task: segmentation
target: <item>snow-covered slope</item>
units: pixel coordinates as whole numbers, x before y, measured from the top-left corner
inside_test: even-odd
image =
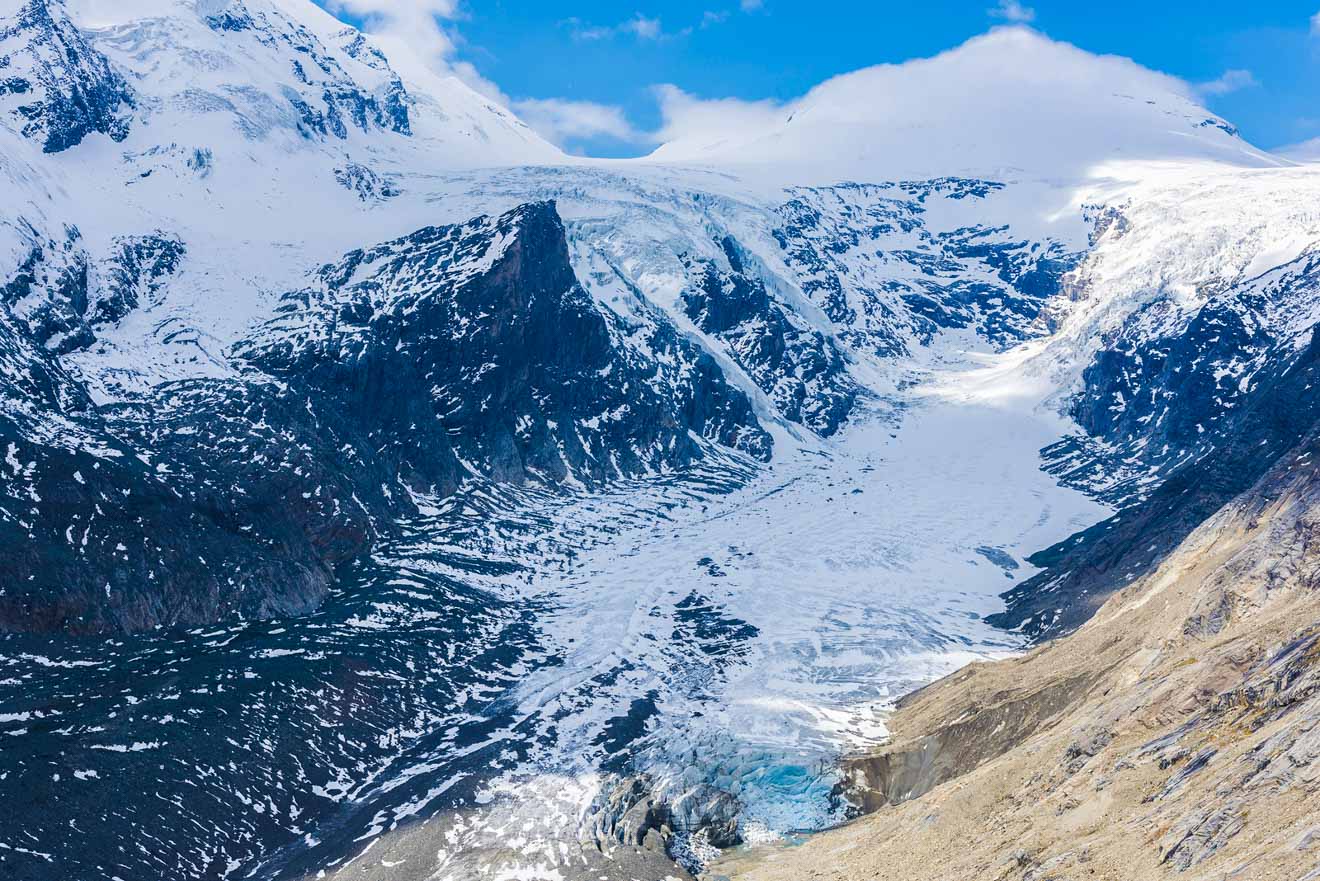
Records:
[[[926,60],[873,67],[831,79],[802,98],[772,111],[765,107],[753,118],[733,112],[722,116],[718,101],[706,106],[689,98],[675,98],[670,129],[675,138],[652,153],[651,161],[706,163],[742,169],[749,174],[791,174],[797,183],[831,182],[843,179],[876,180],[878,168],[886,179],[959,175],[967,177],[1026,177],[1075,180],[1094,174],[1099,165],[1115,160],[1205,159],[1249,167],[1275,166],[1281,162],[1244,142],[1231,125],[1200,107],[1185,84],[1118,57],[1097,56],[1022,27],[1005,27],[973,39],[955,49]]]

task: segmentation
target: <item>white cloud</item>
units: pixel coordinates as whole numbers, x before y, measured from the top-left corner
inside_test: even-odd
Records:
[[[1198,94],[1209,97],[1216,97],[1259,85],[1253,74],[1249,70],[1239,69],[1230,69],[1214,80],[1197,84],[1195,88]]]
[[[794,164],[821,180],[883,175],[922,175],[952,169],[999,174],[1037,174],[1062,177],[1088,175],[1108,162],[1212,157],[1243,161],[1251,154],[1217,129],[1199,125],[1207,117],[1195,88],[1182,80],[1141,67],[1130,59],[1092,54],[1023,26],[999,27],[935,57],[873,67],[832,78],[796,100],[785,101],[705,100],[669,85],[656,90],[664,122],[658,134],[663,143],[652,156],[658,161],[731,162],[749,167]]]
[[[772,101],[746,101],[732,98],[722,99],[703,99],[692,95],[673,85],[667,84],[653,88],[664,120],[655,138],[663,142],[695,142],[712,146],[752,131],[763,130],[784,118],[788,112],[784,106]]]
[[[989,16],[1012,22],[1021,23],[1028,23],[1035,20],[1036,14],[1033,8],[1023,6],[1018,0],[1000,0],[998,7],[988,10]]]
[[[435,55],[445,59],[452,56],[456,48],[453,39],[440,27],[439,20],[453,20],[459,16],[458,0],[329,0],[328,6],[333,13],[346,12],[364,19],[367,31],[405,38],[422,56]]]
[[[573,26],[573,36],[578,39],[591,41],[608,39],[621,35],[631,35],[643,40],[658,41],[670,36],[664,30],[661,20],[636,13],[633,18],[612,26],[603,26],[585,25],[580,19],[570,19],[565,23]]]
[[[1295,161],[1313,163],[1320,163],[1320,136],[1307,141],[1278,149],[1273,152]]]
[[[1318,12],[1310,18],[1310,31],[1312,35],[1320,37],[1320,12]]]
[[[513,102],[512,108],[522,120],[548,140],[562,147],[567,142],[572,140],[605,136],[633,143],[653,143],[655,139],[633,127],[619,107],[590,102],[552,98],[548,99],[526,99]]]
[[[451,22],[463,17],[459,0],[327,0],[327,8],[333,13],[348,13],[364,20],[364,30],[388,42],[392,62],[397,66],[408,67],[406,60],[399,57],[399,46],[408,50],[418,62],[433,73],[456,77],[487,98],[507,106],[508,100],[495,83],[483,77],[471,63],[457,59],[458,40],[453,31],[443,26],[442,22]]]
[[[764,4],[763,0],[740,0],[740,7],[743,12],[753,12],[758,11],[763,8]]]
[[[635,18],[621,26],[623,30],[630,32],[642,39],[653,40],[659,39],[663,33],[661,21],[657,18],[647,18],[639,13]]]

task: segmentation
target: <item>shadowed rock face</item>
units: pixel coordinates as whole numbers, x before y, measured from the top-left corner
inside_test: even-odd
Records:
[[[930,209],[936,204],[986,199],[1006,187],[999,182],[956,178],[874,184],[847,183],[825,188],[795,188],[779,211],[781,225],[773,231],[788,265],[799,277],[802,291],[838,329],[838,338],[859,351],[871,351],[886,359],[908,356],[913,344],[926,345],[946,329],[972,329],[998,350],[1046,333],[1043,308],[1061,289],[1062,276],[1075,267],[1080,257],[1057,242],[1032,243],[1018,238],[1008,226],[975,225],[942,231],[928,227]]]
[[[701,331],[722,340],[737,363],[785,416],[827,437],[837,432],[852,412],[860,393],[847,371],[847,363],[835,343],[770,297],[764,283],[745,267],[736,242],[727,236],[721,243],[730,267],[727,272],[709,260],[688,260],[692,286],[682,295],[685,312]]]
[[[1004,594],[1009,609],[988,619],[997,626],[1016,628],[1040,641],[1072,631],[1088,620],[1110,595],[1149,571],[1198,526],[1262,477],[1320,421],[1320,397],[1314,392],[1320,377],[1320,333],[1314,334],[1309,345],[1295,352],[1289,347],[1272,351],[1268,366],[1256,375],[1251,393],[1243,395],[1239,406],[1221,417],[1204,456],[1179,466],[1147,499],[1128,506],[1117,515],[1033,556],[1030,562],[1046,570]]]
[[[469,478],[555,487],[567,480],[590,484],[687,464],[718,442],[759,458],[771,447],[744,394],[728,385],[713,361],[673,334],[669,348],[687,356],[667,373],[625,341],[579,286],[569,265],[563,228],[552,204],[542,203],[458,226],[433,228],[348,256],[318,272],[314,286],[287,296],[280,316],[235,349],[243,377],[161,385],[139,404],[98,409],[49,352],[51,335],[4,312],[3,334],[11,410],[0,414],[0,448],[8,454],[0,479],[0,542],[20,551],[0,559],[0,630],[93,632],[204,624],[235,615],[254,618],[311,612],[335,582],[335,568],[364,554],[402,518],[415,515],[413,493],[442,498]],[[125,311],[150,292],[153,274],[172,267],[183,251],[167,237],[124,244],[126,279],[107,273],[115,295],[91,299]]]
[[[1085,370],[1070,411],[1085,432],[1044,449],[1047,470],[1067,484],[1101,495],[1120,507],[1119,514],[1033,556],[1030,562],[1047,570],[1005,593],[1008,610],[987,620],[1001,627],[1017,628],[1038,641],[1068,633],[1087,621],[1110,595],[1150,571],[1194,529],[1263,476],[1320,421],[1320,397],[1314,392],[1320,376],[1320,334],[1309,315],[1320,284],[1320,258],[1308,252],[1290,263],[1226,289],[1208,292],[1197,309],[1181,313],[1171,301],[1161,298],[1134,312],[1104,343]]]
[[[128,135],[128,115],[135,103],[133,93],[122,77],[112,69],[104,56],[91,47],[68,17],[61,5],[41,0],[28,0],[13,17],[0,19],[0,106],[13,117],[24,135],[39,142],[46,153],[60,152],[76,145],[93,132],[104,134],[120,142]]]
[[[714,372],[694,371],[689,391],[676,397],[653,382],[660,367],[648,356],[628,346],[579,285],[570,266],[564,230],[552,203],[537,203],[494,219],[482,218],[465,225],[427,229],[348,257],[319,271],[319,286],[291,296],[291,311],[238,349],[249,362],[353,413],[377,447],[396,451],[410,486],[422,492],[448,493],[473,470],[497,481],[602,481],[694,461],[702,451],[693,436],[709,438],[761,458],[769,454],[769,438],[757,425],[746,398]]]

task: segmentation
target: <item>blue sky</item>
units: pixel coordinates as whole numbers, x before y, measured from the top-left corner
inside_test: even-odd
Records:
[[[703,98],[792,99],[832,76],[871,65],[933,55],[997,25],[1017,20],[1092,52],[1118,54],[1200,86],[1206,106],[1238,125],[1247,139],[1262,147],[1275,148],[1320,137],[1320,0],[1276,0],[1255,3],[1221,0],[1114,0],[1101,4],[1021,0],[929,0],[923,3],[850,0],[671,0],[631,3],[582,0],[318,0],[348,21],[378,27],[397,26],[444,63],[511,104],[519,113],[569,149],[594,155],[640,155],[650,151],[661,118],[654,87],[666,83]],[[439,24],[434,32],[417,24],[421,18]]]

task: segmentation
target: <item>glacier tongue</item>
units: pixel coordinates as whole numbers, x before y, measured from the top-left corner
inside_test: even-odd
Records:
[[[533,671],[508,697],[533,745],[528,758],[498,773],[478,795],[479,806],[454,815],[446,866],[456,879],[475,867],[543,878],[552,864],[573,875],[584,857],[561,854],[562,843],[596,837],[639,845],[647,825],[626,809],[651,802],[677,833],[722,843],[820,828],[840,818],[842,806],[833,798],[839,755],[883,741],[885,713],[899,696],[972,660],[1000,657],[1018,648],[1018,639],[981,622],[1000,605],[996,595],[1032,570],[1022,556],[1103,517],[1103,507],[1055,484],[1037,468],[1037,449],[1058,434],[1052,419],[1032,415],[1032,389],[1015,370],[1020,358],[951,353],[900,397],[870,411],[834,441],[801,447],[739,486],[701,485],[685,477],[665,491],[650,481],[558,508],[547,533],[576,550],[563,567],[538,566],[516,590],[547,610],[537,621],[556,660]],[[385,833],[366,860],[392,861],[416,852],[418,832]],[[382,830],[402,815],[396,807],[373,814]],[[646,794],[619,799],[640,778]]]

